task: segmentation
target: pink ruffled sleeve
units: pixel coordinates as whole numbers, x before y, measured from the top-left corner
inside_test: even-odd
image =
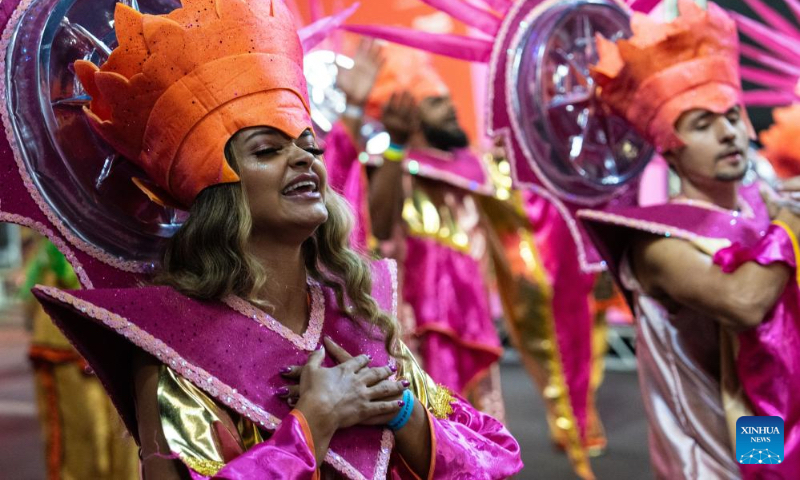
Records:
[[[520,454],[520,446],[503,424],[491,417],[476,410],[460,397],[454,395],[455,401],[451,404],[453,411],[446,419],[438,419],[429,414],[432,435],[433,459],[428,479],[470,478],[475,479],[503,479],[513,475],[521,470],[523,466]]]
[[[777,221],[771,224],[764,237],[752,247],[746,248],[736,243],[717,252],[714,257],[714,263],[720,266],[723,271],[727,273],[734,271],[744,263],[752,261],[764,265],[779,262],[784,263],[794,269],[797,265],[798,245],[794,234],[785,223]]]
[[[230,461],[214,475],[206,476],[187,466],[192,478],[196,480],[232,480],[255,479],[298,480],[315,480],[319,478],[314,452],[313,440],[303,414],[294,409],[282,422],[280,426],[269,439],[257,445]]]

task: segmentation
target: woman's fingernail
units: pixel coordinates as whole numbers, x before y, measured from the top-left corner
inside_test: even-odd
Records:
[[[393,372],[397,372],[398,369],[396,365],[392,364],[393,365],[389,365],[389,369]]]
[[[372,361],[372,356],[368,354],[366,356],[369,361]]]
[[[404,380],[401,382],[404,387],[408,388],[410,385],[410,381],[406,380]]]
[[[282,368],[281,367],[280,372],[282,374],[286,374],[291,372],[292,371],[292,367],[287,366]]]
[[[402,400],[400,400],[397,402],[399,407],[403,407],[405,404],[406,403]]]
[[[276,392],[277,395],[285,395],[289,393],[289,388],[287,387],[280,387]]]
[[[316,349],[318,351],[323,349],[325,347],[321,344],[317,346]]]

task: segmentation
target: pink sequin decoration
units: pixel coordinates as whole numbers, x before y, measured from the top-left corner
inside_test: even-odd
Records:
[[[308,283],[311,294],[311,309],[308,327],[302,336],[297,334],[269,315],[243,299],[232,295],[225,298],[223,302],[237,312],[246,317],[250,318],[286,339],[299,348],[308,351],[313,351],[319,343],[324,320],[325,306],[324,297],[320,285],[309,277]]]
[[[65,257],[75,272],[81,284],[85,288],[93,288],[93,284],[87,275],[82,265],[71,249],[62,238],[45,225],[32,219],[20,215],[12,214],[0,211],[0,222],[7,222],[30,228],[47,237]]]
[[[632,228],[637,230],[646,231],[657,235],[666,236],[671,236],[689,241],[695,241],[703,238],[698,235],[689,231],[671,226],[655,222],[639,220],[635,220],[630,218],[614,214],[592,210],[581,210],[577,212],[579,217]]]
[[[54,287],[36,286],[37,290],[75,309],[88,317],[95,319],[126,338],[135,345],[154,356],[199,388],[223,404],[266,429],[274,430],[281,424],[280,419],[249,400],[237,391],[204,370],[187,361],[175,351],[163,342],[138,327],[123,317],[73,296]],[[374,480],[385,480],[394,437],[390,430],[384,430],[381,445],[381,449],[377,460]],[[365,476],[337,453],[329,450],[324,460],[351,480],[367,480]],[[320,298],[318,302],[324,313],[324,304]],[[320,288],[318,295],[323,295]]]

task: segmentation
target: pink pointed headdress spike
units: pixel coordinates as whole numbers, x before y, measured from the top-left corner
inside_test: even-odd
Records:
[[[469,26],[474,27],[492,37],[495,37],[501,26],[501,19],[489,12],[472,5],[461,0],[420,0],[424,3],[445,13]]]
[[[796,77],[800,77],[800,66],[786,62],[767,53],[753,46],[743,44],[739,46],[743,56],[753,61],[782,73]]]
[[[651,11],[655,6],[659,4],[663,0],[627,0],[628,5],[633,11],[642,12],[646,13]]]
[[[750,18],[734,12],[730,12],[737,24],[740,31],[761,45],[768,50],[775,50],[778,55],[785,56],[795,63],[800,64],[800,42],[787,36],[778,34],[763,24]]]
[[[796,0],[785,0],[786,3],[794,15],[796,20],[800,23],[800,1]]]
[[[788,36],[796,38],[800,38],[800,31],[783,17],[783,16],[767,5],[761,0],[744,0],[745,3],[757,14],[773,28]]]
[[[797,100],[797,98],[792,92],[788,91],[760,90],[752,90],[744,92],[743,96],[744,101],[748,106],[769,107],[780,105],[787,105]]]
[[[311,50],[327,37],[333,30],[340,28],[344,21],[354,13],[360,4],[356,2],[348,8],[331,16],[322,18],[309,25],[302,28],[298,31],[298,35],[302,44],[304,51],[307,52]]]
[[[372,25],[347,25],[340,28],[351,32],[396,43],[432,53],[477,63],[488,63],[491,56],[493,45],[492,41],[471,37],[448,34],[436,34],[399,27]]]
[[[770,87],[777,87],[790,90],[795,87],[797,81],[797,77],[788,76],[746,66],[741,66],[740,71],[742,78],[748,81]]]
[[[508,12],[512,6],[512,0],[475,0],[481,3],[488,7],[494,11],[504,16]]]

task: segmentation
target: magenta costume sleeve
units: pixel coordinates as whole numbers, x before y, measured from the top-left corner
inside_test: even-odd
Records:
[[[270,438],[231,460],[215,474],[211,476],[202,475],[187,465],[193,480],[220,479],[229,480],[252,479],[297,480],[310,480],[318,477],[316,473],[316,463],[311,438],[306,426],[297,416],[291,414],[286,416]]]
[[[351,235],[351,243],[353,247],[362,250],[366,250],[369,232],[369,217],[367,207],[367,185],[365,168],[358,160],[359,150],[344,126],[338,121],[325,138],[326,147],[325,162],[328,173],[328,182],[333,189],[345,197],[352,209],[355,217],[355,225]]]
[[[432,472],[428,477],[435,479],[467,478],[476,479],[501,479],[506,478],[520,471],[523,466],[520,456],[520,449],[517,442],[503,425],[492,417],[476,410],[460,397],[454,394],[455,401],[451,404],[453,411],[446,419],[437,419],[429,415],[433,437],[433,458]]]
[[[796,273],[798,246],[796,238],[789,228],[776,222],[771,225],[762,239],[750,248],[743,248],[737,243],[716,253],[713,261],[726,272],[732,272],[745,262],[752,261],[765,265],[781,262],[791,267],[795,275],[791,278],[779,300],[761,324],[738,335],[739,351],[736,360],[737,372],[745,394],[756,415],[781,417],[784,421],[784,458],[782,463],[774,465],[739,465],[744,478],[765,478],[769,469],[769,478],[795,478],[800,468],[800,403],[795,400],[800,388],[800,294]]]

